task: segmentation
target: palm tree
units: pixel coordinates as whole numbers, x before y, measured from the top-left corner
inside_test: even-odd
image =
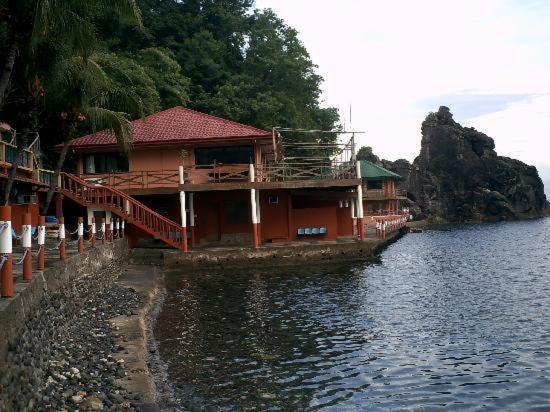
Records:
[[[0,74],[0,111],[5,107],[9,95],[13,95],[10,110],[16,113],[14,121],[19,130],[17,143],[18,151],[9,176],[4,186],[3,204],[8,204],[9,196],[29,135],[36,132],[41,101],[51,90],[47,85],[54,87],[62,87],[63,83],[48,80],[58,77],[57,70],[70,67],[67,63],[74,57],[87,61],[96,48],[95,28],[93,24],[93,15],[99,11],[112,11],[115,16],[134,22],[141,28],[141,16],[135,0],[0,0],[0,20],[6,28],[8,41],[3,54],[6,56]],[[124,131],[124,121],[128,121],[123,113],[109,110],[105,107],[110,93],[101,93],[96,96],[82,100],[82,108],[89,111],[87,118],[92,128],[106,126],[114,130],[123,145],[128,138]],[[68,115],[64,125],[70,135],[73,129],[70,124],[74,119]]]
[[[0,74],[0,110],[5,103],[8,91],[18,76],[28,80],[33,78],[33,68],[38,67],[41,46],[45,44],[60,44],[70,54],[85,57],[95,50],[96,43],[95,30],[92,19],[98,11],[111,11],[115,16],[135,23],[141,27],[141,16],[136,0],[0,0],[0,22],[5,22],[7,29],[7,45],[3,51],[5,56]]]
[[[53,92],[46,94],[46,104],[50,111],[59,116],[58,120],[61,124],[61,139],[63,145],[55,167],[53,182],[48,193],[43,212],[47,212],[57,186],[58,176],[62,169],[68,150],[70,142],[84,126],[93,132],[109,128],[115,134],[121,151],[126,152],[130,147],[132,138],[129,117],[143,116],[143,104],[139,96],[132,92],[130,88],[122,88],[116,84],[96,61],[99,55],[95,54],[85,59],[76,56],[60,62],[56,70],[57,75],[52,78],[50,88]]]

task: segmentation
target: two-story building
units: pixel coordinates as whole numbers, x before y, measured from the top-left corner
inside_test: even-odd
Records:
[[[103,131],[78,138],[71,142],[70,148],[78,157],[77,174],[88,183],[115,188],[129,195],[164,216],[187,227],[187,235],[192,245],[270,243],[306,240],[333,240],[353,236],[352,204],[357,195],[356,189],[362,182],[357,176],[352,144],[348,142],[333,150],[335,155],[321,159],[300,161],[285,158],[279,133],[275,130],[266,131],[181,107],[175,107],[132,122],[133,143],[128,155],[120,155],[113,132]],[[110,218],[109,211],[87,204],[89,222],[92,216]],[[142,231],[129,229],[130,241],[149,236]],[[181,193],[184,193],[185,216],[181,216]],[[180,165],[184,171],[180,177]]]
[[[401,208],[400,201],[406,199],[406,194],[397,188],[397,182],[402,179],[401,176],[370,161],[360,160],[360,166],[363,190],[363,207],[365,212],[365,216],[375,216],[396,215],[400,213]]]

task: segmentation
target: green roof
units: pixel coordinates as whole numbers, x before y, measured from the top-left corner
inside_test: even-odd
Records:
[[[375,164],[369,161],[364,160],[360,160],[361,174],[361,178],[368,180],[402,179],[401,176],[393,172]]]

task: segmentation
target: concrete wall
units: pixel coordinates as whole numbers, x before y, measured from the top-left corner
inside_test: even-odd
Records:
[[[88,250],[81,254],[70,257],[65,263],[59,262],[48,268],[42,273],[35,271],[31,282],[14,297],[0,299],[0,371],[5,362],[9,345],[14,343],[25,327],[25,322],[33,316],[48,316],[43,313],[35,313],[46,293],[56,292],[70,286],[74,279],[84,276],[93,276],[99,274],[111,261],[126,259],[128,251],[127,242],[123,239],[112,244],[102,245]]]
[[[101,212],[105,212],[106,216],[106,224],[109,224],[111,220],[111,211],[98,207],[88,206],[87,209],[87,225],[91,225],[95,210],[96,211]],[[101,221],[96,221],[96,228],[99,229],[101,224]]]

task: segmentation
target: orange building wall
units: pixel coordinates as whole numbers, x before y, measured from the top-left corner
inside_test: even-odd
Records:
[[[182,163],[181,151],[184,147],[174,147],[172,148],[156,148],[138,149],[132,150],[129,154],[129,171],[154,171],[177,170]],[[185,165],[194,164],[194,153],[192,149],[187,148],[189,155],[185,162]]]
[[[263,242],[272,241],[287,241],[289,238],[288,215],[288,192],[284,190],[275,190],[273,191],[260,191],[261,217],[260,232],[261,230],[261,238]],[[278,196],[278,204],[269,204],[269,196]]]
[[[250,197],[250,193],[247,189],[240,191],[199,192],[194,194],[195,208],[195,228],[199,239],[208,239],[207,233],[212,234],[212,228],[207,226],[217,226],[218,237],[225,234],[243,234],[252,235],[252,230]],[[224,207],[224,203],[229,201],[241,201],[246,202],[248,210],[248,223],[244,224],[232,224],[226,221]]]
[[[351,207],[347,207],[339,208],[338,206],[336,210],[337,212],[338,236],[342,237],[349,236],[353,236],[353,221],[351,217]]]
[[[320,207],[318,208],[310,208],[292,209],[291,212],[292,232],[291,236],[292,240],[310,240],[314,239],[323,240],[335,240],[338,235],[338,224],[336,208],[332,207]],[[323,226],[327,228],[327,234],[323,235],[297,235],[298,228],[315,227],[321,227]]]

